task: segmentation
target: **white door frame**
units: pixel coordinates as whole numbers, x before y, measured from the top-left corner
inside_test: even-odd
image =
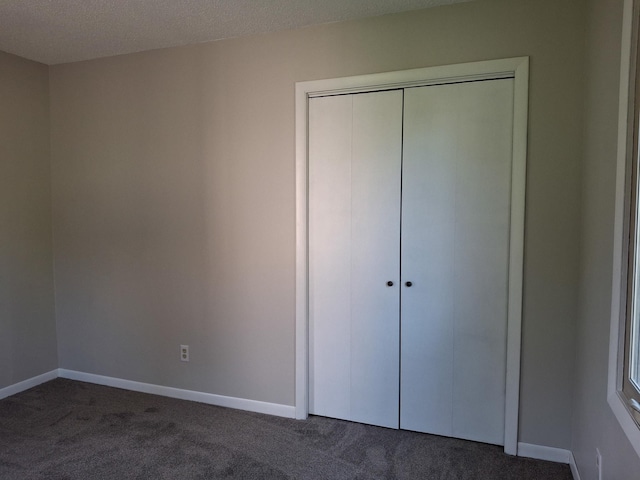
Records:
[[[296,303],[295,346],[295,417],[302,420],[308,416],[308,389],[309,385],[308,358],[309,353],[308,276],[308,99],[317,96],[370,91],[488,79],[514,78],[514,102],[511,201],[507,328],[507,347],[505,425],[504,452],[517,456],[519,401],[523,275],[525,199],[525,187],[527,140],[529,63],[528,57],[513,58],[478,62],[341,78],[301,82],[296,83]]]

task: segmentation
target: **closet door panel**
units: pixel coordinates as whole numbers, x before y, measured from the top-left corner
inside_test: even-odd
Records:
[[[389,427],[398,428],[399,408],[399,341],[400,203],[402,136],[402,91],[389,91],[354,95],[353,103],[352,187],[352,278],[351,329],[352,339],[351,366],[352,420]],[[387,281],[391,281],[395,284],[389,288]]]
[[[398,428],[399,388],[399,268],[400,186],[402,137],[402,91],[372,93],[310,99],[310,294],[311,376],[310,409],[312,413]]]
[[[448,436],[452,435],[453,336],[454,331],[451,319],[455,313],[455,273],[452,261],[454,254],[455,228],[454,215],[456,170],[450,166],[455,163],[456,151],[449,146],[455,142],[455,116],[449,113],[450,99],[441,97],[440,87],[426,87],[434,90],[408,89],[405,93],[405,108],[402,215],[402,282],[412,281],[412,288],[402,287],[401,428]]]
[[[352,97],[348,96],[309,99],[309,320],[310,324],[309,359],[309,413],[347,419],[350,415],[350,385],[351,305],[351,220],[352,216],[351,193]]]
[[[506,354],[511,178],[513,104],[513,80],[505,79],[467,85],[460,97],[465,113],[460,116],[460,133],[466,140],[458,145],[461,162],[458,201],[459,233],[456,248],[458,255],[458,289],[465,297],[455,318],[456,340],[454,345],[453,436],[503,445],[506,377]]]
[[[506,352],[507,298],[508,272],[513,80],[508,79],[408,89],[405,95],[405,116],[402,239],[402,281],[413,281],[413,287],[402,289],[402,354],[401,427],[498,444],[503,444]]]

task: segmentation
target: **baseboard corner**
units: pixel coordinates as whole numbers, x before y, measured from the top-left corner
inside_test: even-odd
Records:
[[[58,377],[59,373],[58,368],[25,380],[19,382],[0,389],[0,399],[3,399],[34,387],[54,379]]]
[[[569,464],[573,478],[573,480],[581,480],[578,468],[573,453],[570,452],[570,459]]]
[[[518,442],[518,456],[566,464],[570,464],[573,456],[570,450],[554,447]]]

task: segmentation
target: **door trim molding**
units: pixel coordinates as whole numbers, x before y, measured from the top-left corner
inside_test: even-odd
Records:
[[[297,82],[295,87],[296,169],[296,200],[295,361],[295,417],[302,420],[308,416],[308,356],[309,352],[308,279],[308,101],[311,97],[394,89],[419,86],[504,78],[514,78],[514,96],[509,269],[507,335],[507,359],[505,409],[505,452],[515,456],[518,452],[518,431],[523,280],[525,199],[528,107],[529,57],[513,58],[357,76],[332,79]]]

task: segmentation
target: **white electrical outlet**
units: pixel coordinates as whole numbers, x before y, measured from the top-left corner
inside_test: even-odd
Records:
[[[596,464],[598,472],[598,480],[602,480],[603,479],[602,474],[603,469],[602,466],[602,457],[600,452],[598,448],[596,448]]]
[[[184,362],[189,362],[189,346],[187,345],[180,345],[180,360]]]

